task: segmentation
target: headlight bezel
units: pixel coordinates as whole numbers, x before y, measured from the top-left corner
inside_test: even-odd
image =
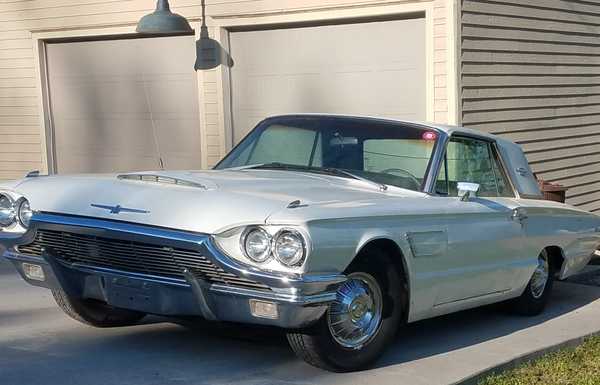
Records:
[[[301,232],[294,229],[288,228],[281,228],[276,234],[273,238],[272,243],[272,252],[273,256],[277,261],[286,266],[290,267],[301,266],[306,258],[307,254],[307,247],[305,237]],[[281,256],[278,247],[278,243],[285,235],[291,235],[298,238],[300,245],[300,249],[301,255],[294,257],[294,259],[287,261]]]
[[[3,215],[0,215],[0,229],[7,229],[12,227],[17,221],[17,217],[16,202],[14,198],[10,195],[4,192],[0,192],[0,199],[5,198],[9,202],[10,206],[9,208],[6,208],[6,210],[10,210],[10,214],[6,216],[7,220],[5,221],[2,220]],[[6,211],[4,207],[0,207],[0,212]]]
[[[29,200],[24,197],[21,197],[16,203],[16,218],[21,226],[26,229],[30,229],[29,228],[33,214],[33,210],[31,208]],[[23,208],[26,204],[27,205],[29,214],[29,216],[26,223],[24,219],[23,218]]]
[[[262,264],[268,262],[272,257],[272,237],[267,231],[262,228],[258,226],[248,226],[242,233],[240,237],[240,248],[243,253],[245,257],[256,263]],[[264,258],[257,258],[251,255],[248,249],[247,243],[249,236],[254,233],[258,233],[263,235],[267,243],[267,247],[263,253]]]

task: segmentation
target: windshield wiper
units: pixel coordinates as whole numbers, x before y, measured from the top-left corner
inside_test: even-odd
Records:
[[[360,176],[342,169],[334,168],[320,168],[320,169],[329,173],[333,175],[350,177],[351,178],[365,182],[374,185],[379,189],[385,192],[388,188],[387,184],[380,183]]]
[[[318,167],[298,165],[276,162],[261,164],[244,167],[244,169],[273,169],[282,170],[301,171],[310,172],[333,175],[362,181],[374,185],[380,190],[385,191],[389,188],[387,185],[373,181],[342,169],[327,167]]]

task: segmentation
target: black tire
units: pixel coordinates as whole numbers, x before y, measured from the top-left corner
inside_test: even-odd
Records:
[[[359,348],[348,348],[343,346],[335,340],[328,324],[328,314],[324,315],[315,325],[309,328],[288,333],[287,337],[290,345],[296,355],[311,365],[334,372],[346,372],[355,371],[367,368],[375,362],[394,339],[402,322],[407,290],[403,277],[393,266],[389,258],[382,250],[372,249],[360,255],[357,259],[347,270],[345,274],[358,273],[366,273],[373,277],[381,288],[383,308],[380,326],[376,334],[367,342]]]
[[[548,277],[541,295],[535,296],[532,286],[535,277],[535,273],[530,280],[525,290],[521,296],[509,302],[511,312],[519,315],[528,316],[535,316],[541,314],[544,310],[548,302],[553,287],[555,270],[550,262],[549,256],[544,249],[540,254],[540,258],[545,258],[548,264]]]
[[[103,302],[89,299],[75,299],[70,297],[61,289],[54,289],[52,292],[54,299],[63,312],[75,320],[88,325],[101,328],[129,326],[138,323],[146,314],[134,311],[112,307]]]

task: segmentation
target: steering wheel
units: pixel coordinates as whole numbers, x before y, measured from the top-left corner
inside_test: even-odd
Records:
[[[421,186],[421,182],[411,173],[403,169],[397,168],[390,168],[388,169],[382,170],[380,173],[396,175],[399,174],[398,176],[401,176],[409,178],[414,184],[414,188],[418,190]]]

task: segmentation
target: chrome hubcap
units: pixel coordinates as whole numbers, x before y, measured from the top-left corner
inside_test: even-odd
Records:
[[[329,329],[335,341],[342,346],[347,348],[358,349],[371,340],[377,333],[381,324],[383,303],[381,290],[376,280],[371,275],[364,273],[354,273],[349,275],[348,279],[338,291],[336,299],[330,306],[327,316]]]
[[[549,263],[545,252],[540,254],[538,258],[538,264],[531,280],[531,292],[534,298],[539,299],[544,293],[546,285],[547,284],[550,272]]]

